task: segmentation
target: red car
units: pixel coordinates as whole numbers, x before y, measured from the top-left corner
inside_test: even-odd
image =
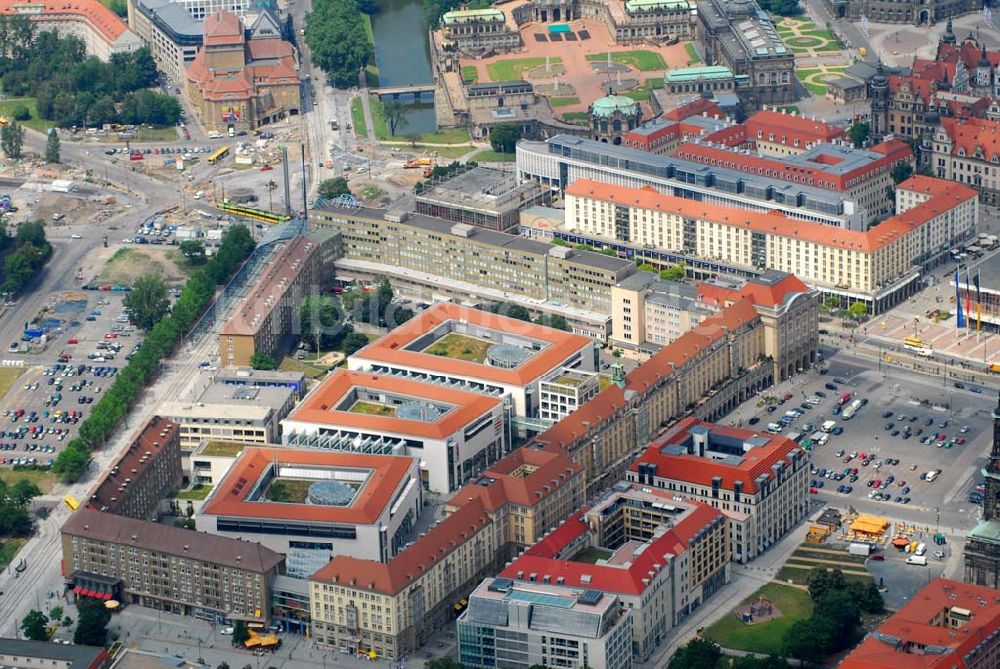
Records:
[[[69,345],[76,345],[79,343],[77,338],[72,338],[67,341],[68,346]]]
[[[876,561],[884,561],[885,558],[883,553],[874,553],[869,556],[870,559]]]
[[[939,433],[935,439],[939,442],[944,442],[946,438],[946,434],[944,433]]]
[[[119,336],[115,333],[107,333],[104,335],[104,339],[112,340],[113,339],[117,339],[118,337]]]
[[[266,164],[261,167],[260,171],[269,171],[273,170],[273,166],[269,164]]]
[[[790,391],[783,396],[783,399],[786,401],[792,399],[793,395]]]
[[[958,437],[956,441],[957,444],[962,445],[966,443],[966,439],[963,437]]]
[[[810,494],[812,494],[814,495],[818,494],[818,490],[815,488],[811,487],[809,490]]]

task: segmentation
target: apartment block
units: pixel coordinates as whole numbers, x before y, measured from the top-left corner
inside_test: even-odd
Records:
[[[165,418],[154,416],[146,424],[110,470],[86,503],[88,508],[142,520],[156,520],[159,503],[171,492],[178,489],[182,480],[181,455],[179,444],[179,426]]]
[[[266,622],[268,617],[270,580],[284,569],[284,557],[256,543],[236,540],[102,512],[82,507],[71,515],[61,529],[63,565],[67,588],[77,596],[118,601],[221,623],[228,621]]]
[[[633,615],[631,652],[638,661],[647,661],[670,630],[699,607],[728,581],[730,552],[728,521],[722,513],[705,504],[662,491],[619,482],[592,508],[574,514],[508,565],[499,575],[527,586],[534,583],[590,589],[616,595]]]
[[[825,294],[865,303],[870,313],[881,313],[916,291],[923,272],[946,259],[956,243],[975,234],[980,214],[975,191],[968,186],[916,175],[895,187],[900,195],[895,216],[866,231],[836,229],[822,224],[791,220],[779,212],[758,213],[662,194],[650,188],[635,189],[582,180],[574,182],[566,191],[567,209],[566,225],[609,240],[626,237],[633,242],[676,251],[685,250],[701,258],[716,258],[745,268],[772,269],[793,274]]]
[[[458,620],[459,658],[462,666],[477,668],[545,666],[550,667],[600,667],[610,669],[629,669],[633,666],[630,642],[633,615],[615,595],[588,588],[575,588],[517,582],[507,578],[490,578],[482,582],[470,595],[468,608]]]
[[[229,320],[220,330],[219,339],[220,358],[222,366],[250,367],[253,354],[258,353],[272,357],[280,356],[297,335],[298,315],[302,299],[309,294],[325,292],[332,277],[332,262],[339,254],[339,237],[326,231],[317,231],[291,240],[279,250],[238,306]]]
[[[641,271],[627,278],[613,288],[612,327],[612,343],[620,347],[628,355],[650,354],[671,343],[698,324],[716,310],[702,304],[696,288],[688,284],[661,280],[656,273]]]
[[[570,368],[553,371],[539,381],[539,418],[550,421],[558,421],[574,411],[597,394],[600,387],[599,375],[595,372],[587,372]]]
[[[345,208],[328,203],[310,212],[310,219],[314,224],[333,228],[343,235],[344,257],[337,262],[338,275],[363,279],[386,276],[397,290],[428,302],[449,298],[464,302],[495,304],[513,302],[524,305],[534,314],[556,314],[564,316],[575,331],[603,340],[607,338],[612,286],[635,271],[635,263],[615,257],[553,245],[462,223],[456,223],[424,215],[365,208]]]
[[[809,510],[808,478],[809,474],[808,454],[794,442],[781,436],[709,424],[690,417],[683,419],[654,440],[629,469],[627,480],[706,502],[729,517],[733,562],[745,563],[758,556],[798,523]]]

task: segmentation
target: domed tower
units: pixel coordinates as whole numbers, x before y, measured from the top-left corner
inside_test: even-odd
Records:
[[[985,45],[981,47],[981,56],[977,64],[975,78],[975,86],[982,94],[988,94],[990,90],[992,82],[992,67],[988,57]]]
[[[641,124],[641,109],[639,103],[628,97],[615,94],[609,91],[608,95],[593,102],[589,109],[591,133],[591,139],[617,145],[621,143],[623,135]]]
[[[883,65],[879,59],[877,66],[877,70],[871,81],[871,116],[872,120],[870,130],[873,141],[879,140],[889,132],[889,79],[884,70]]]
[[[946,26],[946,30],[939,40],[939,43],[955,45],[957,42],[957,38],[953,30],[953,25],[952,20],[949,16]]]

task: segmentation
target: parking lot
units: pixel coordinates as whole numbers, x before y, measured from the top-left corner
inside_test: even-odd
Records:
[[[111,384],[119,369],[142,339],[122,311],[122,294],[98,291],[86,291],[73,296],[85,296],[85,300],[73,300],[81,309],[80,313],[70,314],[63,325],[47,334],[48,345],[44,352],[34,348],[32,353],[6,353],[7,357],[24,360],[28,366],[17,382],[0,401],[0,465],[48,465],[54,460],[61,448],[76,436],[79,424],[88,416],[93,405]]]
[[[810,449],[812,462],[811,493],[836,506],[889,515],[911,510],[918,513],[904,513],[905,518],[920,515],[928,525],[940,523],[942,513],[952,514],[947,521],[953,525],[959,512],[962,519],[974,520],[976,511],[969,497],[978,481],[975,464],[988,450],[992,434],[990,396],[950,385],[931,377],[906,377],[889,375],[834,358],[824,375],[812,371],[784,384],[775,392],[777,402],[748,402],[730,418],[765,431],[770,423],[778,422],[790,411],[801,415],[785,418],[782,434],[796,439]],[[857,400],[863,404],[851,418],[844,420],[842,410]],[[842,394],[851,393],[843,408],[838,403]],[[825,421],[833,421],[830,432],[821,431]],[[825,434],[826,443],[814,439]]]

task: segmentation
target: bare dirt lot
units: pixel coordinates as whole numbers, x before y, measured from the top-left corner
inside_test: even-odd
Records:
[[[185,267],[178,265],[180,254],[176,247],[124,247],[116,249],[102,249],[95,253],[94,261],[96,265],[104,265],[94,282],[105,284],[130,284],[140,276],[151,273],[159,274],[168,285],[181,285],[189,278]]]

